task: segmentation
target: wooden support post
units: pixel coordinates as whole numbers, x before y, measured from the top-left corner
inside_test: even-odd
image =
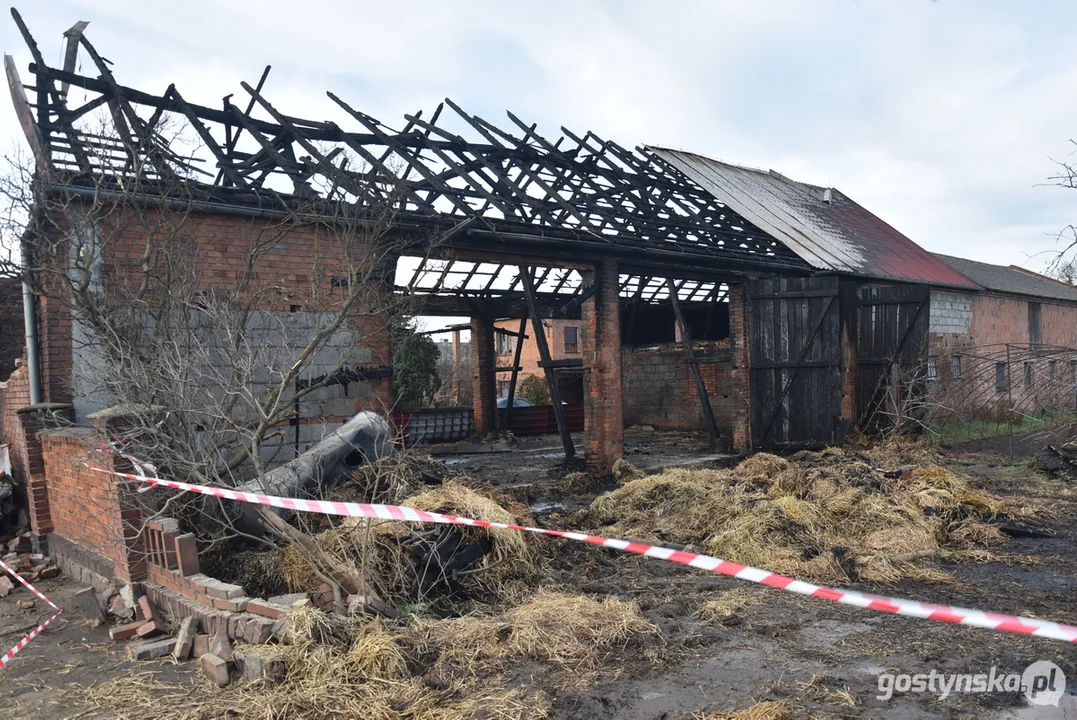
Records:
[[[504,419],[504,429],[511,432],[511,421],[513,410],[517,382],[521,359],[523,343],[526,337],[525,333],[527,324],[527,319],[522,317],[520,326],[519,333],[516,337],[515,352],[506,406],[506,411]]]
[[[544,327],[539,313],[534,284],[530,267],[520,266],[520,273],[525,292],[525,297],[540,357],[543,363],[551,363],[552,359],[549,347],[546,339]],[[556,369],[547,365],[544,370],[549,389],[555,417],[567,460],[575,458],[575,449],[568,427],[559,386]]]
[[[712,452],[717,449],[719,438],[719,432],[699,365],[695,358],[692,344],[690,328],[686,324],[677,295],[678,290],[672,278],[667,278],[667,285],[676,320],[678,330],[688,365],[694,381],[704,417],[710,437],[710,448]]]

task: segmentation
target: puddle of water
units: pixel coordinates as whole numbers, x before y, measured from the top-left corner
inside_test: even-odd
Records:
[[[532,512],[538,514],[552,512],[574,512],[584,507],[587,503],[579,500],[567,499],[557,500],[542,501],[531,504],[529,508]]]

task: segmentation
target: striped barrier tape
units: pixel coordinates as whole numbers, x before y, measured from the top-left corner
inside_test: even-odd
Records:
[[[61,614],[62,610],[47,597],[22,577],[12,568],[0,560],[0,567],[28,589],[36,596],[53,608],[56,612],[50,617],[34,629],[19,642],[0,658],[0,669],[6,666],[14,657],[20,651],[24,648],[54,620]]]
[[[453,524],[513,530],[562,538],[673,562],[804,595],[871,610],[1077,643],[1077,627],[1038,619],[994,613],[819,586],[767,571],[706,555],[659,547],[643,543],[579,533],[478,520],[419,510],[403,506],[312,500],[256,494],[167,480],[142,474],[129,474],[88,466],[92,470],[169,488],[241,502],[265,505],[294,511],[407,522]],[[130,459],[138,470],[147,465]]]

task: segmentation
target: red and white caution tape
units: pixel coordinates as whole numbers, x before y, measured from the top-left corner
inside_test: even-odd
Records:
[[[507,524],[459,517],[401,506],[301,499],[264,495],[166,480],[142,474],[135,475],[90,467],[94,470],[182,491],[198,493],[240,502],[265,505],[295,511],[409,522],[452,524],[515,530],[573,540],[711,571],[800,594],[883,612],[1072,642],[1077,642],[1077,627],[1043,620],[928,603],[818,586],[764,570],[705,555],[659,547],[642,543],[572,532]],[[130,458],[139,470],[147,465]]]
[[[7,572],[27,588],[36,596],[53,608],[56,612],[50,617],[34,629],[19,642],[0,658],[0,669],[7,665],[17,653],[23,649],[57,617],[61,614],[62,610],[47,597],[22,577],[12,568],[0,560],[0,568]]]

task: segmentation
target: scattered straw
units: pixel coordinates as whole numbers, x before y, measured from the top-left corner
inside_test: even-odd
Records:
[[[771,701],[764,701],[747,708],[730,713],[722,713],[718,712],[706,714],[698,713],[693,716],[693,720],[793,720],[794,716],[793,709],[783,703]]]

